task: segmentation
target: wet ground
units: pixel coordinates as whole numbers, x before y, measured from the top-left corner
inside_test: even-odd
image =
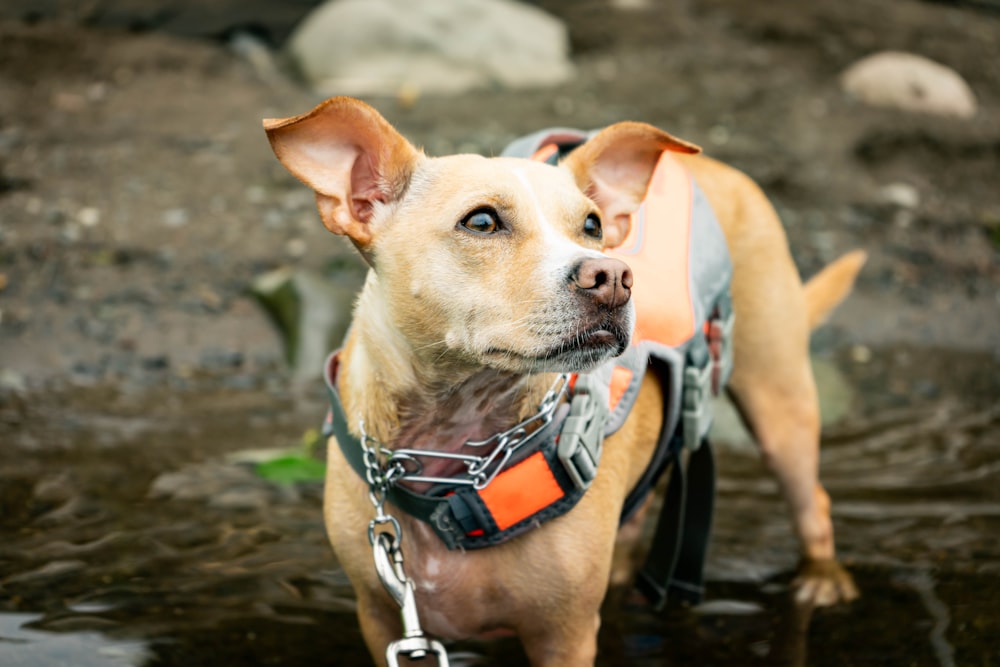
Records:
[[[8,400],[0,413],[5,455],[0,463],[0,664],[8,666],[368,665],[354,617],[351,591],[327,547],[321,523],[319,484],[280,485],[255,476],[252,464],[261,449],[295,445],[304,427],[322,417],[321,392],[294,393],[280,385],[224,390],[196,379],[135,394],[109,389],[76,390],[24,404]],[[981,354],[904,348],[878,351],[862,364],[849,351],[831,357],[857,394],[846,417],[826,428],[822,477],[835,500],[834,515],[841,554],[856,577],[863,597],[849,606],[807,612],[790,604],[787,589],[794,567],[795,543],[774,483],[762,471],[752,450],[722,446],[719,509],[709,561],[707,601],[695,609],[677,608],[662,616],[623,604],[616,594],[608,603],[601,638],[601,665],[703,664],[708,665],[992,665],[1000,656],[1000,409],[995,400],[1000,384],[995,360]],[[457,645],[457,664],[509,665],[523,663],[515,641]]]
[[[352,596],[322,535],[318,484],[280,485],[254,475],[253,461],[277,448],[295,447],[324,414],[321,389],[286,370],[280,338],[247,290],[257,276],[276,267],[334,278],[342,294],[358,282],[358,260],[318,224],[311,196],[273,161],[258,119],[300,113],[319,100],[261,61],[261,49],[231,38],[243,27],[278,44],[293,22],[287,2],[238,3],[241,15],[198,15],[202,3],[180,3],[184,11],[162,12],[157,0],[103,1],[60,14],[59,4],[11,1],[0,7],[0,666],[368,665],[354,618]],[[455,98],[371,99],[406,135],[433,154],[460,151],[496,153],[513,137],[551,124],[591,128],[621,119],[647,119],[754,175],[777,203],[803,275],[850,248],[864,247],[872,256],[851,298],[815,338],[816,355],[835,376],[826,381],[823,480],[832,494],[839,549],[863,592],[851,606],[806,613],[787,604],[796,548],[775,486],[744,446],[722,448],[720,493],[706,605],[659,616],[609,600],[601,637],[600,665],[1000,665],[1000,310],[1000,17],[990,3],[871,0],[654,2],[642,10],[615,9],[635,2],[544,0],[569,25],[579,77],[556,90],[515,92],[488,90]],[[980,99],[976,118],[958,121],[866,109],[842,95],[836,78],[850,63],[876,49],[914,50],[960,70]],[[456,646],[457,663],[507,665],[523,662],[513,641]],[[893,199],[901,184],[916,193],[916,202]],[[330,311],[346,312],[343,294]]]

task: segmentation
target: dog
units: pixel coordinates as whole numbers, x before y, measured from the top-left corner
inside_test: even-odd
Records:
[[[802,602],[825,606],[857,597],[852,578],[836,560],[829,498],[818,480],[819,410],[808,354],[809,333],[849,292],[866,256],[860,250],[844,255],[803,286],[790,255],[783,228],[771,204],[749,176],[700,154],[698,148],[646,123],[621,122],[600,130],[555,166],[525,159],[456,155],[431,159],[410,144],[374,109],[358,100],[338,96],[297,117],[264,120],[264,127],[278,161],[315,192],[320,219],[329,231],[349,238],[370,267],[345,343],[337,359],[336,385],[351,438],[385,448],[458,453],[532,416],[560,373],[585,371],[624,352],[635,320],[629,265],[605,252],[625,239],[660,155],[669,150],[689,170],[713,207],[731,254],[734,368],[727,388],[786,497],[803,553],[795,593]],[[571,511],[502,544],[478,550],[449,549],[429,525],[381,502],[381,491],[357,472],[334,441],[329,448],[323,513],[330,541],[357,594],[357,613],[365,642],[379,665],[396,638],[425,631],[446,639],[515,632],[533,665],[586,665],[594,663],[600,608],[608,587],[623,501],[650,461],[663,420],[664,387],[654,373],[644,376],[632,415],[605,443],[596,477]],[[382,588],[393,588],[373,565],[372,527],[392,527],[397,581],[411,585],[411,601],[396,603]],[[452,474],[462,464],[444,457],[427,462],[421,472],[432,477]],[[400,604],[419,607],[418,631],[400,620]]]

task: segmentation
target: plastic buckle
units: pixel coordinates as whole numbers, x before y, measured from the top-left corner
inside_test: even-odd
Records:
[[[704,433],[708,430],[712,417],[709,393],[711,391],[713,374],[713,363],[709,361],[702,367],[690,366],[686,367],[684,373],[682,406],[683,434],[684,446],[691,451],[695,451],[700,447]]]
[[[602,450],[604,426],[608,416],[608,410],[596,391],[596,379],[588,375],[579,375],[574,386],[574,395],[570,405],[570,411],[561,429],[557,450],[557,454],[565,469],[577,488],[583,490],[589,487],[596,474]]]

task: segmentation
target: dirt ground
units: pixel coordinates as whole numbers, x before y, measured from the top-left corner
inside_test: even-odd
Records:
[[[705,147],[708,153],[738,165],[762,183],[783,216],[799,266],[805,276],[846,250],[862,246],[872,255],[854,296],[839,312],[821,342],[879,347],[904,342],[923,348],[973,350],[997,357],[1000,326],[1000,194],[1000,15],[985,5],[888,0],[747,3],[736,0],[653,2],[645,9],[624,10],[604,1],[544,0],[538,3],[568,21],[578,76],[572,83],[550,90],[477,92],[453,98],[420,97],[411,107],[395,99],[370,100],[412,140],[434,154],[456,151],[495,153],[514,137],[548,125],[594,127],[625,118],[650,121]],[[292,79],[257,66],[231,46],[240,27],[277,42],[288,33],[288,4],[254,2],[255,16],[212,16],[198,23],[197,3],[180,3],[188,22],[153,21],[155,7],[169,3],[150,1],[118,4],[121,12],[71,11],[59,3],[36,3],[37,12],[21,11],[15,1],[0,13],[0,359],[3,388],[18,391],[111,382],[139,388],[215,370],[231,384],[282,371],[279,338],[245,291],[253,276],[280,265],[339,270],[355,261],[345,245],[322,230],[309,194],[275,162],[260,127],[260,118],[301,113],[319,100]],[[856,59],[882,49],[911,50],[951,66],[966,76],[981,105],[970,120],[939,119],[866,108],[841,93],[837,76]],[[899,182],[915,188],[920,200],[914,209],[886,202],[884,187]]]

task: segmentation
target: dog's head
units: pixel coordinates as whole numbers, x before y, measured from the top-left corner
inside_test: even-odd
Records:
[[[323,224],[334,233],[349,237],[373,269],[366,290],[376,290],[384,324],[393,334],[386,338],[408,346],[414,356],[519,373],[584,370],[621,353],[629,342],[634,317],[630,300],[631,272],[626,264],[601,252],[625,239],[632,213],[640,206],[659,155],[666,149],[692,153],[699,150],[651,126],[638,123],[620,123],[603,130],[568,156],[558,168],[529,160],[462,155],[430,159],[417,150],[371,107],[352,98],[333,98],[300,117],[263,121],[276,156],[294,175],[314,189]]]

